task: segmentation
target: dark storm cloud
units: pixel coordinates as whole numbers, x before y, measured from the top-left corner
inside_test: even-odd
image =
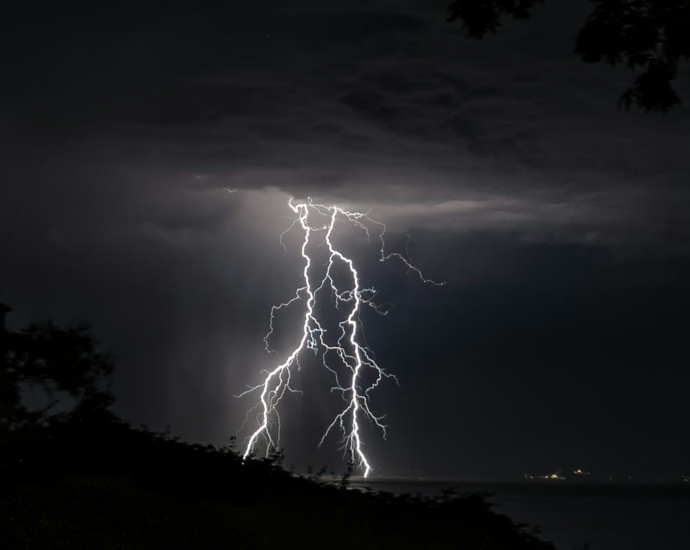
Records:
[[[390,319],[372,319],[371,344],[401,380],[402,389],[383,388],[377,411],[390,410],[389,447],[371,443],[378,462],[391,468],[484,475],[583,461],[653,460],[635,441],[657,438],[675,468],[674,433],[684,430],[679,389],[687,385],[679,327],[687,326],[688,220],[686,109],[663,118],[615,111],[615,102],[629,75],[580,64],[570,57],[571,39],[586,14],[578,2],[549,3],[530,21],[507,25],[501,34],[476,44],[444,22],[446,2],[301,2],[197,3],[193,9],[166,3],[121,3],[104,6],[22,4],[0,38],[9,56],[0,93],[1,196],[0,232],[3,236],[0,300],[13,304],[18,324],[39,313],[65,320],[87,317],[118,357],[119,410],[129,418],[172,428],[190,439],[220,442],[237,428],[249,402],[232,399],[270,363],[262,342],[270,306],[291,297],[301,269],[297,254],[286,255],[276,239],[288,226],[286,198],[306,195],[368,209],[389,224],[392,249],[405,250],[405,230],[412,229],[411,256],[430,276],[449,280],[443,290],[425,288],[394,266],[381,267],[374,252],[352,245],[383,298],[398,303]],[[287,426],[296,454],[307,458],[331,408],[326,399],[296,402],[300,421]],[[450,440],[435,420],[450,417],[455,431]],[[646,398],[657,412],[647,415],[634,404]],[[445,452],[423,453],[444,440]],[[613,431],[622,443],[606,446]]]
[[[677,177],[684,113],[664,122],[616,113],[604,96],[616,87],[616,77],[569,62],[569,43],[560,38],[554,51],[535,48],[533,36],[542,36],[549,25],[539,21],[507,30],[506,36],[479,44],[464,40],[443,23],[443,1],[420,11],[413,3],[393,6],[387,2],[318,8],[307,2],[259,9],[249,2],[226,11],[201,7],[191,15],[170,6],[121,27],[129,11],[66,17],[34,26],[17,38],[30,52],[16,63],[13,84],[19,88],[7,104],[10,121],[20,112],[23,128],[29,116],[37,129],[52,137],[51,127],[72,134],[72,148],[87,156],[107,154],[115,164],[165,172],[184,170],[230,178],[240,187],[277,186],[297,195],[311,194],[349,198],[328,183],[348,180],[347,194],[376,204],[393,184],[426,191],[417,195],[441,201],[458,196],[519,198],[528,214],[543,207],[545,189],[549,201],[589,206],[593,199],[581,192],[589,186],[597,190],[596,202],[605,192],[628,204],[635,192],[647,198]],[[675,165],[666,182],[651,184],[641,178],[662,165]],[[630,215],[626,204],[615,213]],[[688,203],[686,192],[676,199]],[[650,158],[648,145],[656,142]]]

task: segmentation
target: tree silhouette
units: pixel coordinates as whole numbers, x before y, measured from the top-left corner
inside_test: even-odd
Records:
[[[621,65],[638,73],[631,86],[624,91],[618,105],[628,109],[636,105],[646,112],[666,112],[682,103],[673,85],[681,62],[690,58],[690,0],[590,0],[595,7],[576,37],[574,51],[587,63],[597,63],[604,62],[613,67]],[[449,21],[460,20],[469,37],[479,39],[489,32],[497,32],[502,17],[509,16],[518,19],[528,18],[536,5],[545,0],[454,0],[449,6]]]
[[[113,363],[111,357],[98,351],[98,343],[90,333],[89,324],[79,324],[65,328],[58,327],[49,321],[32,324],[18,333],[4,333],[2,340],[2,361],[0,365],[0,433],[7,432],[24,425],[42,425],[68,420],[75,421],[113,415],[108,410],[114,401],[113,395],[106,386],[113,371]],[[30,387],[38,387],[44,390],[49,399],[48,405],[38,410],[31,410],[23,403],[22,391]],[[74,403],[70,410],[51,415],[47,414],[68,395]]]
[[[11,436],[0,440],[0,548],[151,548],[271,547],[280,548],[322,548],[326,540],[331,548],[482,548],[498,550],[554,550],[554,545],[540,540],[507,517],[491,511],[481,495],[447,494],[442,498],[351,490],[352,456],[339,483],[328,483],[321,478],[325,469],[314,475],[299,476],[282,469],[283,454],[277,451],[265,458],[245,460],[233,450],[234,439],[228,447],[186,443],[168,433],[159,433],[118,420],[108,409],[114,398],[104,386],[114,370],[110,356],[101,353],[86,324],[61,329],[50,322],[33,324],[18,333],[0,332],[0,423]],[[22,390],[27,386],[40,386],[52,397],[48,407],[30,412],[22,403]],[[66,394],[75,402],[70,411],[48,415],[53,404]],[[348,520],[347,536],[343,538],[343,516]]]

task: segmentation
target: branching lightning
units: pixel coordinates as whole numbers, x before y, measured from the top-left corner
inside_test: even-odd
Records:
[[[335,428],[342,434],[342,449],[351,454],[356,466],[362,470],[365,477],[373,470],[365,454],[360,424],[363,419],[369,420],[386,435],[386,425],[382,423],[383,417],[374,414],[369,405],[370,393],[384,379],[398,380],[378,365],[366,343],[360,318],[361,309],[368,307],[385,316],[388,312],[373,301],[377,290],[363,286],[353,260],[342,253],[334,244],[333,233],[338,222],[349,223],[364,231],[368,240],[372,239],[370,227],[379,228],[380,262],[397,259],[425,283],[440,286],[444,284],[428,279],[400,253],[387,253],[385,249],[385,224],[370,219],[369,212],[351,212],[334,205],[328,206],[313,203],[311,199],[304,203],[294,203],[291,198],[288,205],[297,216],[292,224],[280,237],[280,242],[286,250],[282,237],[299,225],[303,232],[301,255],[304,259],[303,284],[289,301],[271,308],[268,334],[264,338],[266,350],[271,352],[269,340],[274,331],[274,322],[276,313],[298,301],[306,301],[300,341],[287,358],[272,370],[264,370],[265,377],[262,383],[246,390],[239,397],[255,392],[260,392],[259,402],[248,412],[248,416],[258,409],[258,427],[246,440],[245,459],[253,453],[262,437],[265,441],[267,454],[279,447],[281,426],[278,405],[287,391],[300,393],[290,386],[291,373],[300,367],[299,356],[306,350],[320,356],[322,365],[334,375],[335,385],[330,390],[342,394],[345,405],[328,426],[319,444],[320,447]],[[343,305],[349,307],[347,318],[339,323],[340,333],[334,343],[326,340],[325,329],[316,312],[317,297],[329,289],[335,299],[335,308]],[[317,266],[308,251],[316,234],[324,234],[323,242],[329,253],[325,274],[317,286],[312,283]],[[338,286],[334,273],[337,265],[344,266],[350,282],[347,287]],[[314,226],[310,224],[310,217],[329,220],[322,225]],[[375,376],[366,378],[370,380],[364,388],[363,377],[368,370]],[[347,374],[349,380],[343,380],[335,365]]]

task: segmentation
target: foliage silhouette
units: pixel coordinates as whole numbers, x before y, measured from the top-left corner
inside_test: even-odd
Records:
[[[680,63],[690,58],[690,0],[591,0],[595,7],[576,37],[574,51],[587,63],[606,63],[613,67],[620,65],[634,71],[639,71],[631,86],[624,91],[619,101],[619,106],[629,110],[634,105],[648,112],[667,112],[673,108],[681,105],[681,100],[673,86]],[[454,0],[449,6],[449,21],[461,20],[468,37],[479,39],[490,33],[496,33],[504,16],[520,19],[528,18],[537,4],[542,4],[545,0]]]
[[[37,426],[66,420],[90,422],[99,415],[115,419],[109,408],[114,402],[114,396],[107,387],[114,368],[112,359],[109,355],[98,351],[98,343],[90,333],[90,325],[83,323],[65,328],[56,327],[50,320],[30,325],[18,333],[4,333],[2,339],[0,374],[0,436],[20,426]],[[49,405],[37,410],[31,410],[22,402],[22,391],[31,387],[41,388],[50,399]],[[59,395],[70,397],[74,404],[71,410],[49,415],[50,411],[63,400]]]
[[[250,536],[241,522],[234,524],[234,517],[265,513],[292,518],[291,525],[264,524],[263,540],[279,542],[282,547],[317,547],[325,542],[316,535],[353,540],[345,544],[328,544],[337,548],[357,545],[366,548],[452,548],[461,543],[470,548],[544,550],[553,548],[503,516],[493,513],[481,495],[461,495],[448,493],[438,498],[359,491],[349,487],[349,469],[339,483],[330,483],[314,476],[296,476],[281,468],[282,455],[277,453],[265,459],[243,461],[230,447],[219,448],[183,442],[169,434],[134,428],[121,421],[88,424],[67,420],[59,424],[14,430],[11,440],[0,445],[0,485],[5,496],[0,509],[0,547],[20,547],[21,532],[36,528],[33,517],[49,517],[60,524],[80,521],[79,517],[66,517],[59,509],[41,508],[36,502],[51,502],[52,498],[70,499],[70,509],[93,508],[82,501],[81,490],[69,493],[74,485],[88,484],[93,498],[100,502],[107,497],[109,504],[103,508],[103,513],[111,513],[113,484],[138,501],[154,498],[171,514],[180,514],[179,509],[201,510],[210,507],[236,526],[235,536]],[[136,540],[135,518],[129,515],[122,502],[118,523],[119,531],[132,528]],[[190,524],[185,536],[199,544],[213,533],[196,534],[197,526]],[[298,530],[294,544],[281,543],[285,535],[281,529]],[[348,533],[342,532],[343,521],[352,526]],[[19,511],[25,505],[32,511],[30,516]],[[52,538],[52,530],[42,536]],[[165,547],[151,543],[151,548]]]
[[[76,398],[77,404],[70,413],[18,422],[16,387],[10,393],[11,426],[0,443],[0,548],[106,548],[202,548],[222,545],[238,547],[329,548],[468,548],[532,550],[553,550],[552,544],[541,541],[505,516],[492,512],[482,495],[460,495],[449,492],[438,498],[355,490],[351,486],[352,460],[338,483],[324,480],[325,469],[301,477],[283,469],[283,455],[279,450],[264,458],[244,460],[234,449],[234,438],[226,447],[185,443],[168,431],[160,433],[126,424],[106,409],[113,395],[100,389],[100,382],[112,373],[112,361],[97,350],[85,327],[64,330],[47,323],[26,330],[14,343],[3,366],[13,384],[29,381],[40,384],[49,381]],[[88,401],[96,394],[97,407]]]

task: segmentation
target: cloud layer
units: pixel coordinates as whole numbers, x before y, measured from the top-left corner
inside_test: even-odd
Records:
[[[168,422],[188,439],[221,442],[237,428],[246,406],[233,398],[270,362],[262,343],[270,306],[291,296],[301,269],[298,256],[285,254],[276,238],[288,225],[286,199],[310,197],[368,211],[389,225],[392,246],[403,251],[408,230],[412,257],[429,275],[450,282],[441,293],[429,291],[393,267],[382,270],[362,239],[351,245],[361,256],[362,268],[398,307],[390,321],[373,320],[372,344],[401,379],[402,390],[382,390],[381,408],[391,411],[391,446],[374,444],[373,454],[392,469],[418,468],[438,472],[512,472],[535,464],[560,465],[573,457],[615,464],[632,455],[642,464],[655,458],[637,447],[653,436],[674,466],[681,463],[674,437],[685,428],[677,388],[687,387],[678,330],[686,322],[690,195],[686,183],[690,157],[686,153],[687,109],[663,117],[619,112],[614,105],[630,75],[582,64],[570,55],[571,39],[586,14],[579,2],[549,3],[528,22],[508,23],[499,35],[474,43],[445,21],[445,2],[353,1],[338,3],[302,0],[289,2],[197,3],[192,11],[156,2],[86,7],[69,3],[40,7],[27,3],[0,39],[13,52],[0,95],[1,233],[3,237],[0,298],[16,307],[15,326],[43,314],[65,321],[86,317],[117,354],[119,409],[128,418],[161,427]],[[296,457],[308,461],[326,402],[303,402],[291,429]],[[433,422],[441,415],[451,419],[459,434],[442,454],[422,453],[448,435]],[[648,399],[657,408],[648,417],[635,408],[636,399]],[[656,378],[648,372],[651,362],[659,361]],[[612,429],[621,441],[605,445]]]

